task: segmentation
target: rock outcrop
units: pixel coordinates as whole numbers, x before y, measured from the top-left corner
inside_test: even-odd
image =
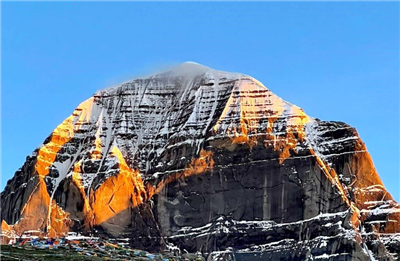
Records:
[[[194,63],[185,63],[170,71],[127,82],[119,86],[101,90],[79,105],[72,115],[61,123],[15,174],[1,194],[2,218],[5,227],[12,229],[17,234],[33,231],[51,236],[61,235],[71,231],[110,237],[129,238],[132,246],[152,251],[168,248],[175,248],[192,252],[200,251],[213,260],[273,260],[282,258],[288,260],[324,259],[335,260],[390,260],[400,256],[400,207],[385,189],[374,167],[369,154],[354,128],[344,123],[323,121],[306,115],[302,109],[281,99],[252,77],[240,74],[217,71]]]

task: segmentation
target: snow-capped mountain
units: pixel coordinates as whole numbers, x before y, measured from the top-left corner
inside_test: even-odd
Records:
[[[33,232],[54,236],[73,231],[111,237],[129,238],[132,246],[154,251],[173,246],[191,252],[200,251],[213,260],[236,258],[243,260],[266,260],[284,258],[288,260],[324,259],[335,260],[395,259],[400,249],[400,207],[385,189],[373,165],[370,155],[354,128],[344,123],[323,121],[309,116],[300,108],[283,100],[257,80],[247,75],[219,71],[194,63],[185,63],[169,71],[129,81],[118,86],[101,90],[79,105],[72,114],[60,124],[15,174],[1,194],[2,214],[2,230],[11,230],[16,233]]]

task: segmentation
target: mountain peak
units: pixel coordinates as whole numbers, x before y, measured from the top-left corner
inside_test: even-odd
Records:
[[[175,75],[179,75],[187,77],[195,77],[200,76],[204,74],[208,71],[212,69],[208,67],[195,62],[188,61],[174,67],[169,70],[169,71],[174,73]]]
[[[241,74],[218,71],[193,62],[186,62],[162,73],[130,81],[113,88],[98,91],[95,95],[79,105],[73,113],[59,125],[8,183],[1,195],[2,217],[5,228],[21,232],[36,230],[50,236],[64,235],[70,231],[129,239],[131,246],[157,251],[172,245],[190,252],[202,251],[204,255],[219,255],[233,248],[234,255],[251,255],[266,252],[273,259],[288,257],[301,260],[324,257],[328,254],[336,256],[356,256],[360,259],[368,259],[366,247],[362,240],[375,231],[390,234],[399,233],[400,208],[381,183],[364,144],[355,129],[343,123],[314,120],[298,107],[283,100],[254,78]],[[370,246],[382,244],[375,254],[388,254],[394,247],[367,238]]]

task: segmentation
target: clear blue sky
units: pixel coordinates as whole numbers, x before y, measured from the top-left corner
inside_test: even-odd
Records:
[[[396,199],[400,201],[399,146],[399,2],[221,2],[217,3],[205,2],[159,2],[155,3],[143,2],[1,2],[1,191],[7,181],[24,162],[27,155],[40,145],[56,126],[69,116],[78,104],[92,95],[95,91],[153,71],[163,66],[188,61],[194,61],[216,69],[246,73],[256,78],[284,99],[303,108],[307,114],[325,120],[343,121],[357,128],[361,138],[365,141],[384,184]]]

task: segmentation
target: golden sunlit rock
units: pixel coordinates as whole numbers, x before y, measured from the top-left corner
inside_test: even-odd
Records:
[[[232,143],[247,143],[251,148],[259,142],[264,143],[266,147],[271,147],[280,152],[279,161],[281,163],[290,156],[290,152],[296,147],[298,142],[304,140],[305,136],[304,126],[309,122],[309,118],[301,109],[296,106],[286,102],[271,92],[263,85],[258,81],[254,79],[244,79],[239,81],[234,92],[233,91],[222,113],[213,129],[215,133],[222,132],[226,133],[232,139]],[[280,119],[286,119],[287,123],[287,128],[278,134],[274,134],[273,125]],[[266,125],[262,131],[261,125],[266,121]],[[266,142],[267,138],[271,142]]]
[[[33,230],[34,231],[47,231],[52,238],[58,235],[63,235],[68,232],[71,224],[71,220],[69,220],[68,214],[59,207],[54,200],[50,205],[50,197],[47,191],[45,182],[40,176],[37,185],[21,212],[21,218],[13,227],[14,230],[21,234],[27,231]]]
[[[252,249],[273,253],[272,259],[290,255],[287,251],[298,245],[298,259],[321,258],[327,253],[345,257],[355,254],[361,260],[365,260],[369,251],[388,258],[394,246],[369,238],[400,233],[400,207],[384,187],[376,171],[369,153],[354,128],[343,123],[322,121],[308,116],[302,109],[281,99],[258,81],[246,75],[217,71],[191,62],[169,72],[157,74],[145,79],[135,79],[119,86],[101,90],[77,107],[73,114],[60,124],[45,142],[27,161],[8,184],[2,195],[2,233],[6,233],[5,242],[15,235],[30,233],[52,237],[62,236],[71,231],[109,237],[128,238],[131,246],[157,251],[169,247],[208,253],[224,251],[233,246],[241,248],[235,254]],[[374,244],[380,247],[367,249]]]
[[[143,182],[138,171],[130,169],[127,165],[120,151],[117,147],[112,147],[112,155],[118,159],[119,165],[119,173],[116,175],[107,179],[94,193],[93,197],[90,203],[94,219],[94,225],[100,224],[108,220],[122,211],[128,209],[136,207],[143,202],[146,198],[147,193],[144,188]]]

